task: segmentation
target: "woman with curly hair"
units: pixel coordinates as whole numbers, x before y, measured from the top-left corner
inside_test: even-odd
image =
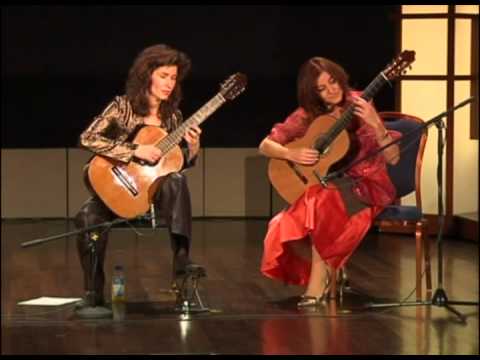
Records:
[[[181,83],[190,70],[191,62],[186,54],[164,44],[159,44],[146,48],[138,55],[130,69],[126,83],[126,91],[125,95],[115,97],[79,137],[81,145],[96,154],[108,157],[126,163],[135,158],[151,163],[157,163],[162,156],[162,151],[153,145],[133,144],[132,139],[142,126],[146,125],[162,127],[168,134],[176,129],[183,121],[181,112],[178,107],[182,97]],[[191,243],[191,204],[190,195],[185,175],[181,171],[168,175],[153,197],[155,208],[165,219],[171,240],[173,255],[173,268],[174,276],[184,275],[188,267],[202,268],[192,263],[189,257],[189,251]],[[83,303],[87,305],[103,305],[105,301],[104,294],[105,275],[103,267],[108,237],[108,228],[81,233],[77,239],[78,251],[84,274],[85,299]],[[75,226],[80,229],[113,220],[116,216],[102,201],[96,194],[82,205],[75,219]],[[183,169],[193,166],[200,148],[200,128],[194,124],[186,132],[180,144],[184,159]],[[96,239],[97,263],[92,284],[92,264],[90,259],[89,244],[90,239]]]

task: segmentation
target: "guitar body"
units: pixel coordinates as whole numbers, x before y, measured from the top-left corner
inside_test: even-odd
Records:
[[[346,130],[342,130],[331,144],[321,156],[319,161],[313,165],[299,165],[283,159],[272,159],[269,161],[268,172],[269,179],[273,186],[284,200],[291,204],[301,196],[309,186],[320,183],[317,177],[327,175],[329,167],[344,157],[347,152],[350,144],[350,141]],[[286,145],[287,148],[315,148],[315,143],[334,125],[337,120],[335,117],[328,115],[322,115],[313,120],[304,136]]]
[[[98,155],[91,160],[86,170],[89,184],[104,203],[118,216],[129,219],[142,215],[149,209],[154,194],[163,181],[165,176],[173,172],[177,172],[183,167],[183,153],[177,144],[173,149],[166,153],[156,164],[152,165],[133,159],[127,164],[117,160]],[[133,143],[142,144],[155,144],[168,135],[163,129],[152,126],[145,126],[136,135]]]

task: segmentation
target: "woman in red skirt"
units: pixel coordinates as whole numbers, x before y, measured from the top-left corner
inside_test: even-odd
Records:
[[[311,186],[287,209],[279,213],[270,222],[265,240],[261,270],[264,275],[290,284],[305,285],[306,289],[297,306],[316,306],[324,300],[329,289],[329,269],[342,267],[353,253],[379,213],[395,199],[395,189],[388,176],[386,169],[386,163],[395,164],[399,159],[399,148],[395,145],[387,148],[381,153],[351,167],[344,176],[331,182],[325,187],[319,184]],[[299,107],[281,123],[275,124],[270,133],[260,144],[259,149],[262,154],[268,157],[287,160],[302,165],[312,165],[320,159],[318,151],[311,148],[288,148],[284,145],[304,136],[312,121],[322,115],[331,115],[338,118],[349,105],[354,104],[354,117],[346,129],[350,139],[349,151],[341,160],[329,169],[334,170],[349,164],[384,145],[401,135],[393,131],[387,131],[373,105],[360,97],[360,93],[352,90],[348,84],[348,76],[341,66],[325,58],[313,57],[303,64],[299,72],[297,92]],[[306,245],[307,253],[303,255],[301,249]]]

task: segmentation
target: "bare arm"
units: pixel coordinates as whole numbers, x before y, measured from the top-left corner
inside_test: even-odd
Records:
[[[393,165],[397,164],[400,158],[400,153],[398,143],[390,146],[383,150],[383,154],[387,163]],[[389,134],[385,127],[382,129],[375,129],[377,142],[380,147],[385,145],[389,143],[393,140]]]
[[[291,161],[299,164],[308,165],[314,164],[319,158],[319,154],[317,150],[306,148],[288,148],[266,137],[262,141],[259,146],[259,152],[263,155],[272,158],[282,159]]]
[[[287,155],[288,149],[282,145],[266,137],[262,141],[259,146],[259,150],[260,154],[264,155],[264,156],[272,158],[287,159]]]

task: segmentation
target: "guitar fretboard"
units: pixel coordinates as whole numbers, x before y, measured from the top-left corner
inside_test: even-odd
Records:
[[[162,152],[164,155],[172,149],[180,142],[188,128],[195,124],[198,125],[204,121],[223,104],[227,101],[225,99],[220,92],[218,93],[198,110],[189,118],[185,121],[175,130],[166,137],[159,141],[156,145]]]

